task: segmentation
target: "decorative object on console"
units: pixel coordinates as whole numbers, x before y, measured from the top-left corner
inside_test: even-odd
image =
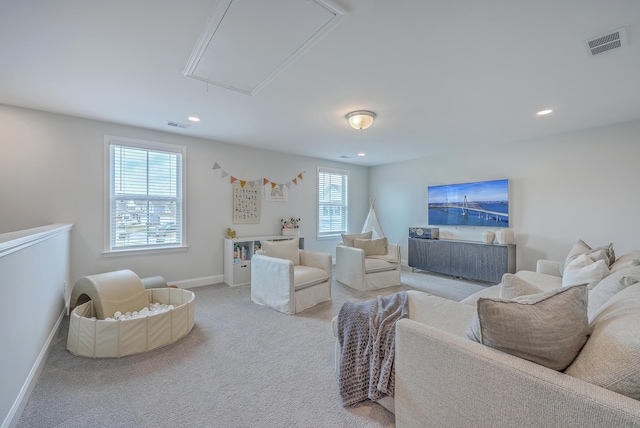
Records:
[[[409,238],[432,239],[439,239],[439,228],[417,227],[409,227]]]
[[[514,234],[513,230],[509,229],[500,229],[495,232],[495,236],[499,244],[506,245],[513,244],[514,240]]]
[[[282,218],[280,222],[281,224],[282,235],[287,236],[294,236],[299,235],[300,230],[299,225],[301,219],[292,217],[293,218]]]
[[[484,231],[482,234],[482,238],[484,243],[491,244],[494,242],[496,235],[494,232],[490,231]]]
[[[490,181],[431,186],[428,187],[428,208],[429,224],[434,225],[455,226],[453,225],[470,226],[505,227],[509,227],[508,179]]]

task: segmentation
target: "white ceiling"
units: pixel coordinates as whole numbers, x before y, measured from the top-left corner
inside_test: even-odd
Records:
[[[521,1],[505,0],[333,0],[347,15],[332,31],[301,54],[253,96],[185,77],[184,71],[215,7],[215,0],[114,0],[106,1],[66,0],[39,2],[28,0],[0,0],[0,103],[125,124],[247,146],[364,165],[377,165],[454,151],[499,144],[640,119],[640,0],[555,0]],[[586,39],[625,26],[629,45],[591,58],[582,45]],[[349,128],[345,114],[361,109],[372,110],[378,115],[371,129],[360,131]],[[167,126],[167,120],[185,123],[190,115],[200,116],[201,122],[185,130]],[[247,39],[264,37],[245,27],[242,31]],[[537,117],[536,111],[546,108],[555,109],[551,116]]]

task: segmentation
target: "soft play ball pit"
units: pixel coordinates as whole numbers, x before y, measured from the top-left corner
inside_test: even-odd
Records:
[[[141,281],[133,272],[126,270],[90,276],[79,279],[74,286],[71,303],[77,305],[70,314],[70,323],[67,344],[67,349],[74,355],[96,358],[116,358],[150,351],[173,343],[185,336],[191,331],[194,325],[195,296],[193,292],[176,288],[153,288],[145,290]]]

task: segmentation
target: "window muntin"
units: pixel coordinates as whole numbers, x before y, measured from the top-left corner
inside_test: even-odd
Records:
[[[348,184],[349,172],[345,170],[341,170],[322,167],[318,167],[318,210],[317,237],[331,237],[338,236],[343,233],[347,233],[348,223]]]
[[[183,175],[186,148],[182,147],[112,137],[105,139],[108,150],[108,216],[107,251],[154,249],[184,246]]]

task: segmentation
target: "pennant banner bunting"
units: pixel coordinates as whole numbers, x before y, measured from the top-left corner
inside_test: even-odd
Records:
[[[288,189],[291,185],[291,183],[298,185],[298,180],[303,180],[303,174],[307,173],[303,171],[299,173],[290,181],[286,183],[278,183],[268,179],[264,177],[259,179],[251,180],[246,180],[242,179],[232,176],[227,172],[215,161],[212,170],[220,170],[220,177],[223,178],[229,176],[230,178],[230,183],[235,183],[233,182],[239,181],[241,188],[244,188],[247,184],[250,188],[254,188],[256,186],[265,186],[270,183],[272,189],[276,187],[276,185],[279,189],[283,189],[285,187]]]

